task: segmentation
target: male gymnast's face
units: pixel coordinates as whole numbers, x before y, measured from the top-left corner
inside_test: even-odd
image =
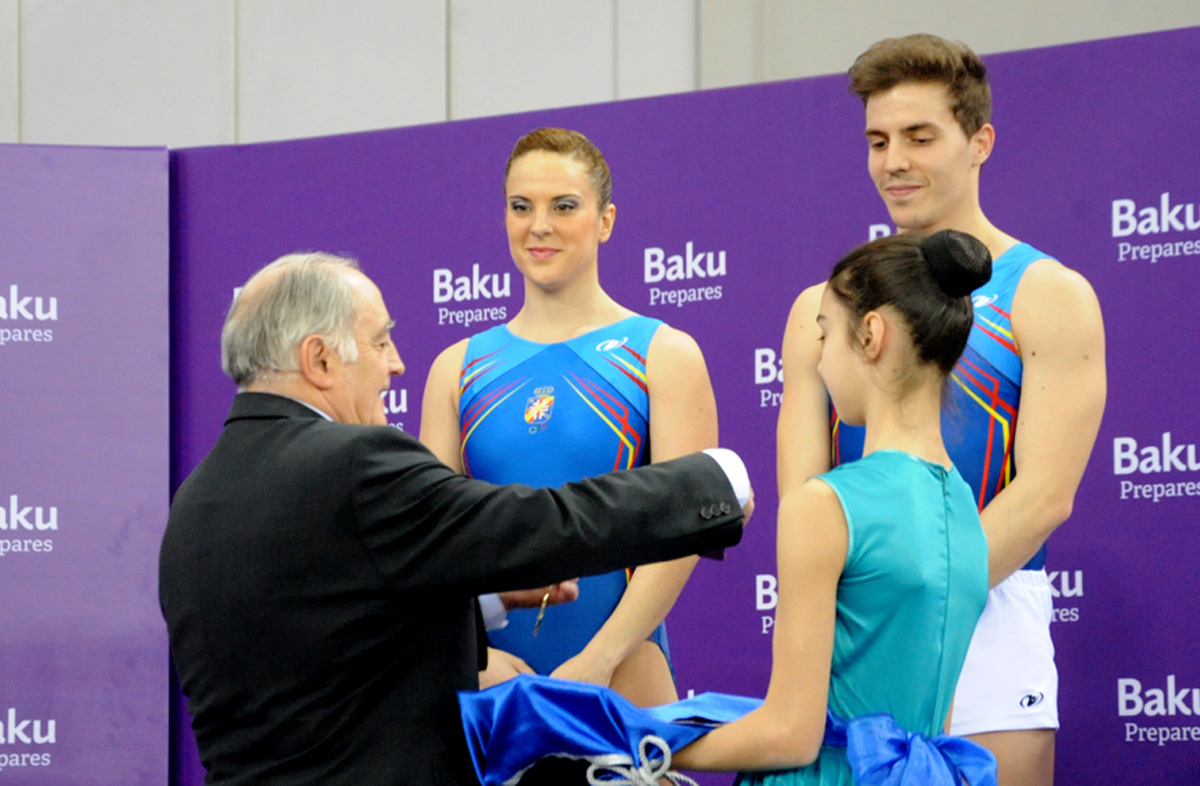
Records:
[[[941,83],[906,82],[871,95],[866,102],[866,137],[869,147],[868,166],[871,177],[899,231],[927,234],[959,225],[977,209],[979,168],[990,150],[990,125],[968,138],[951,111],[947,87]],[[985,151],[981,142],[988,143]]]

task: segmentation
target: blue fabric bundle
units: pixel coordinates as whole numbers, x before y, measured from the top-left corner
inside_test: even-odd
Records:
[[[638,708],[608,688],[538,676],[524,675],[484,691],[458,693],[463,726],[475,770],[483,786],[506,786],[517,783],[524,772],[542,758],[557,757],[588,761],[598,766],[597,783],[616,776],[621,783],[657,783],[669,770],[670,755],[720,725],[736,720],[763,704],[761,700],[711,692],[655,708]],[[965,739],[946,736],[929,737],[906,731],[888,714],[867,715],[848,722],[828,711],[823,745],[844,748],[858,786],[961,786],[964,778],[970,786],[997,786],[995,759],[987,750]]]
[[[461,716],[472,760],[481,783],[488,786],[516,783],[523,772],[543,757],[555,756],[587,760],[602,767],[664,769],[671,751],[687,746],[716,726],[736,720],[760,705],[762,700],[711,693],[654,708],[639,709],[609,688],[539,676],[523,675],[482,692],[459,692]],[[642,741],[657,737],[667,749],[648,750]]]

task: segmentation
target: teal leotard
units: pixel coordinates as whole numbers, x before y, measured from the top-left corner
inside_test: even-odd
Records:
[[[836,492],[845,515],[848,532],[847,558],[838,586],[834,645],[828,701],[829,710],[846,720],[877,713],[890,713],[905,730],[933,736],[942,732],[974,627],[984,607],[988,589],[987,546],[970,488],[958,473],[903,452],[883,450],[818,476]],[[781,772],[742,774],[737,783],[778,786],[798,784],[853,784],[844,749],[823,746],[817,760],[809,767]]]

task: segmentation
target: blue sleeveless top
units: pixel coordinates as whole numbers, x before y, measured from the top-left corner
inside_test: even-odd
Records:
[[[974,629],[986,602],[988,590],[987,545],[972,492],[955,467],[948,469],[901,451],[881,450],[817,476],[835,491],[845,515],[848,537],[846,561],[837,588],[835,631],[827,710],[846,720],[881,713],[890,714],[903,729],[932,737],[941,733]],[[745,773],[738,778],[738,784],[853,784],[846,748],[823,745],[816,761],[808,767],[781,772]]]
[[[542,344],[519,338],[502,324],[470,338],[461,372],[459,413],[462,466],[467,475],[498,484],[517,483],[549,488],[594,475],[645,465],[649,456],[649,399],[645,364],[649,345],[662,321],[642,316],[633,316],[562,343]],[[492,645],[522,657],[538,674],[546,674],[583,649],[615,609],[627,585],[628,570],[582,578],[577,602],[547,609],[537,637],[532,636],[538,609],[510,610],[507,627],[488,633]],[[654,638],[666,654],[665,632],[661,625]]]
[[[1013,480],[1017,471],[1012,450],[1016,432],[1023,366],[1013,335],[1011,321],[1012,302],[1021,278],[1031,263],[1048,256],[1025,243],[1019,243],[994,260],[991,280],[973,293],[974,322],[965,351],[951,375],[948,400],[942,416],[943,438],[952,461],[971,488],[980,511]],[[850,462],[861,456],[865,429],[842,423],[834,410],[831,419],[833,467]],[[1046,549],[1045,544],[1023,568],[1036,569],[1044,568]]]

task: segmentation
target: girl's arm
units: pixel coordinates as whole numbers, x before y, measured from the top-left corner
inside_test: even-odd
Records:
[[[768,770],[806,766],[816,759],[824,734],[833,646],[838,582],[846,559],[848,544],[846,523],[840,503],[831,488],[816,478],[786,495],[780,504],[777,541],[778,589],[771,678],[763,706],[735,722],[717,729],[673,755],[672,767],[699,770]]]

